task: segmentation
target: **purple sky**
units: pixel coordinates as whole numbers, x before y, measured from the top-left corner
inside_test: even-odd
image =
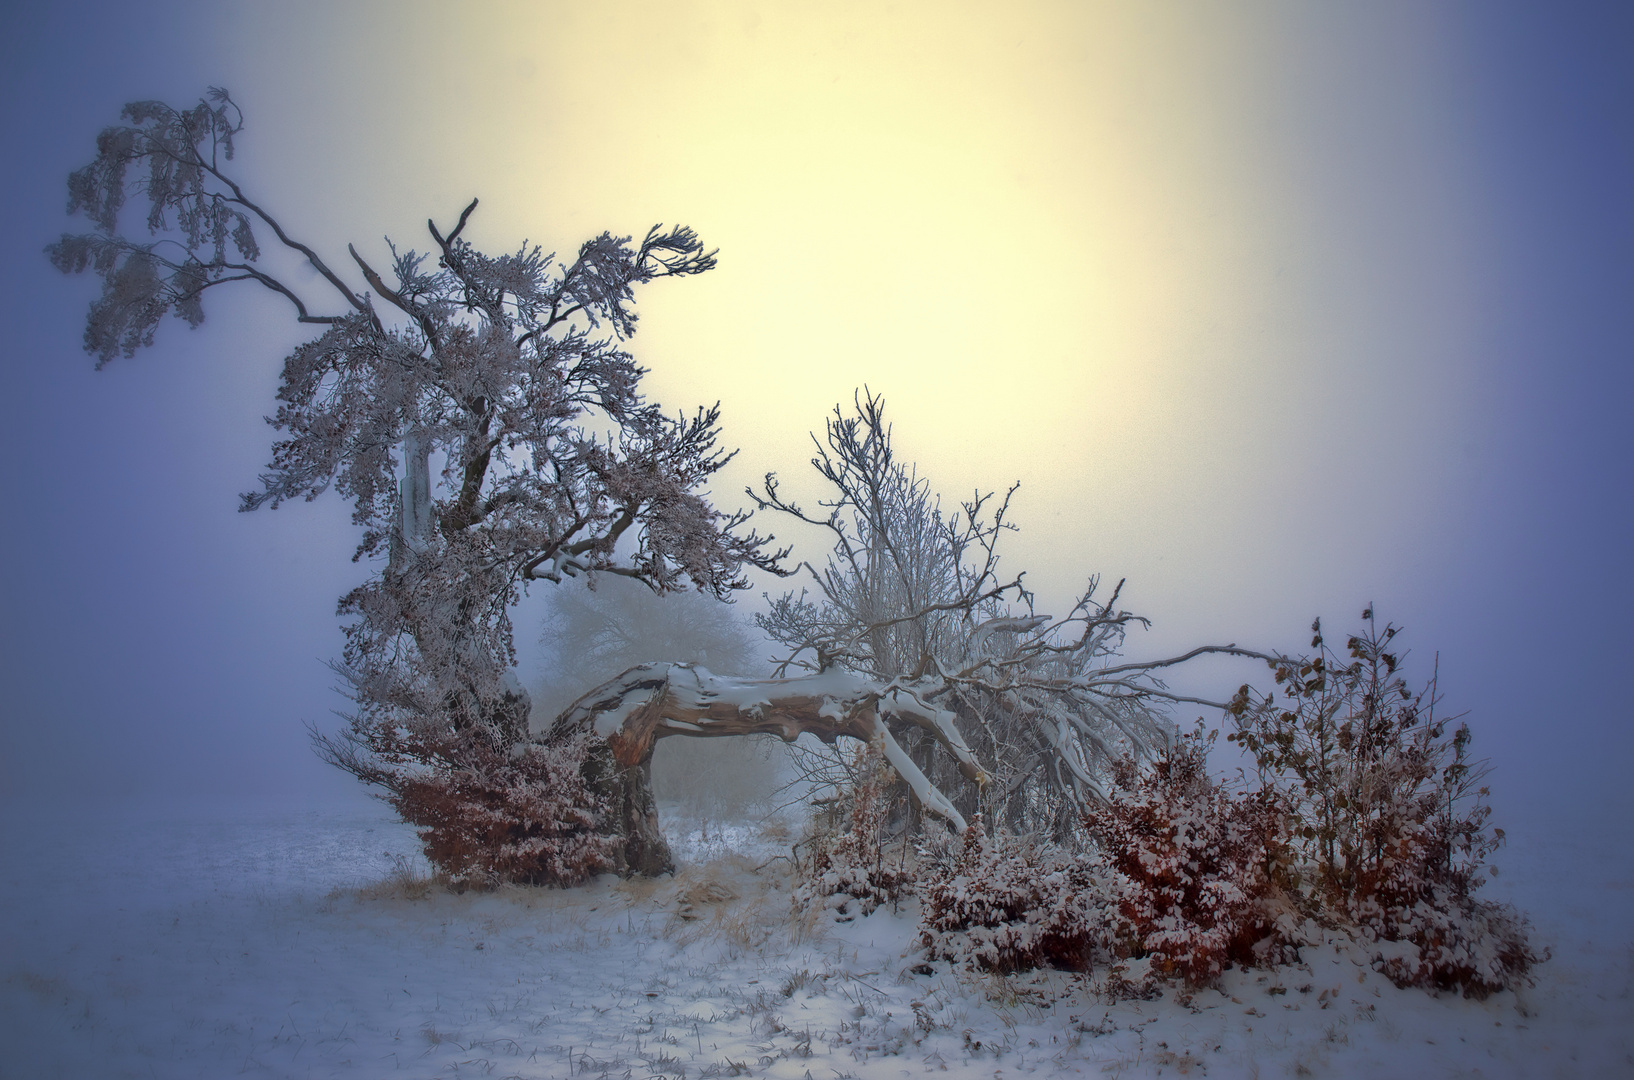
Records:
[[[219,298],[200,332],[165,326],[157,347],[97,374],[78,346],[90,284],[55,274],[40,249],[74,223],[63,216],[65,174],[89,159],[95,134],[127,100],[154,96],[185,103],[211,82],[238,87],[257,50],[209,5],[116,3],[8,9],[0,38],[5,158],[0,298],[10,332],[0,357],[0,435],[10,467],[0,474],[3,716],[0,792],[17,799],[352,799],[354,785],[313,760],[302,727],[340,704],[322,662],[340,650],[333,600],[357,579],[345,507],[335,500],[240,516],[235,505],[265,459],[276,364],[295,337],[280,308],[253,295]],[[1311,614],[1343,629],[1368,599],[1407,627],[1419,660],[1439,649],[1449,706],[1469,710],[1480,750],[1492,757],[1500,824],[1634,815],[1625,774],[1634,745],[1628,676],[1634,640],[1634,9],[1622,4],[1469,4],[1440,6],[1437,19],[1461,57],[1456,91],[1437,103],[1478,174],[1485,213],[1471,279],[1475,342],[1447,460],[1391,462],[1392,475],[1361,484],[1367,465],[1334,446],[1331,462],[1301,475],[1341,492],[1416,485],[1415,471],[1457,477],[1457,490],[1396,529],[1408,538],[1383,574],[1336,559],[1321,595],[1278,597],[1276,630],[1248,617],[1237,640],[1292,649]],[[1369,125],[1399,121],[1363,104],[1333,118],[1307,115],[1311,184],[1323,187],[1328,214],[1344,215],[1343,185],[1378,215],[1368,167],[1335,149],[1366,144]],[[1156,585],[1156,618],[1212,636],[1222,624]],[[1300,490],[1265,503],[1264,533],[1299,535]],[[800,470],[803,459],[734,431],[755,469]],[[1292,17],[1283,44],[1317,66],[1326,45]],[[1336,532],[1375,511],[1339,500],[1328,508]],[[1371,393],[1381,439],[1393,439],[1388,385]],[[313,120],[315,142],[345,138],[329,112]],[[1269,566],[1294,555],[1270,545],[1247,560]],[[570,244],[605,224],[593,222],[551,239]],[[833,398],[808,403],[806,427],[817,424]],[[537,632],[523,619],[519,641],[527,646]],[[702,385],[699,401],[729,392]],[[1205,517],[1180,525],[1206,534]],[[314,50],[312,65],[340,62]]]

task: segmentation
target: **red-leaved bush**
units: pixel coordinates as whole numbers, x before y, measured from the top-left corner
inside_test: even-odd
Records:
[[[602,830],[604,807],[581,773],[590,748],[576,743],[547,747],[527,743],[506,754],[469,739],[455,756],[447,746],[435,757],[416,746],[418,760],[435,760],[441,767],[405,770],[392,777],[387,798],[406,822],[416,827],[428,860],[457,884],[491,885],[503,882],[537,885],[572,885],[612,868],[614,839]]]
[[[1367,629],[1348,638],[1344,657],[1326,646],[1319,621],[1312,625],[1314,655],[1272,662],[1282,701],[1241,688],[1228,710],[1237,727],[1230,737],[1254,757],[1263,801],[1281,807],[1288,825],[1271,862],[1273,873],[1293,901],[1319,921],[1352,926],[1376,951],[1380,968],[1400,985],[1462,990],[1475,997],[1527,982],[1529,969],[1549,954],[1532,946],[1525,918],[1511,908],[1474,898],[1484,879],[1484,860],[1503,840],[1502,830],[1489,829],[1483,764],[1469,758],[1470,728],[1438,714],[1437,679],[1414,691],[1399,673],[1404,657],[1393,644],[1400,628],[1377,626],[1371,607],[1362,613]]]
[[[1349,638],[1347,660],[1325,648],[1319,625],[1313,627],[1316,656],[1272,660],[1283,702],[1242,689],[1227,710],[1237,729],[1229,736],[1253,757],[1259,786],[1239,794],[1211,780],[1206,762],[1213,735],[1181,736],[1147,768],[1127,759],[1116,767],[1109,799],[1082,815],[1084,846],[1071,852],[1002,834],[988,840],[975,820],[955,854],[923,852],[921,944],[931,956],[1004,971],[1044,965],[1085,969],[1097,955],[1147,957],[1153,974],[1199,986],[1214,982],[1229,962],[1253,965],[1291,960],[1322,926],[1350,934],[1373,951],[1377,967],[1400,985],[1459,990],[1476,997],[1528,983],[1530,969],[1549,955],[1532,944],[1526,918],[1509,906],[1478,900],[1473,893],[1484,883],[1484,859],[1504,840],[1501,830],[1489,829],[1483,766],[1469,757],[1470,730],[1436,715],[1436,680],[1415,693],[1397,673],[1401,658],[1388,648],[1398,629],[1377,628],[1369,608],[1367,631]]]
[[[1084,829],[1115,870],[1113,886],[1117,909],[1125,924],[1134,950],[1149,955],[1153,972],[1199,986],[1214,982],[1228,961],[1253,962],[1252,946],[1267,933],[1260,905],[1268,890],[1265,860],[1267,840],[1276,827],[1276,818],[1261,801],[1229,794],[1207,776],[1206,739],[1183,736],[1176,739],[1169,753],[1144,770],[1127,758],[1117,767],[1110,802],[1086,810]]]
[[[1469,879],[1453,878],[1444,872],[1448,842],[1433,818],[1430,823],[1403,822],[1379,865],[1358,876],[1355,891],[1346,899],[1345,912],[1376,948],[1380,969],[1398,985],[1462,990],[1467,996],[1479,997],[1526,982],[1528,969],[1548,956],[1532,946],[1527,920],[1511,907],[1472,897]]]
[[[957,850],[938,854],[922,850],[924,865],[918,889],[922,907],[920,942],[929,956],[1002,972],[1044,967],[1088,971],[1097,958],[1105,958],[1122,925],[1104,864],[1092,853],[1069,854],[1054,846],[1002,833],[989,840],[978,816],[971,821]]]

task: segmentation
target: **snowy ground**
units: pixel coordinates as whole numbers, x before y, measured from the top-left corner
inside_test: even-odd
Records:
[[[692,830],[676,847],[688,863],[673,880],[456,895],[393,884],[394,868],[416,865],[415,839],[382,808],[347,811],[122,820],[90,826],[9,816],[0,893],[0,1077],[715,1077],[1051,1076],[1634,1076],[1634,868],[1583,841],[1509,850],[1497,893],[1530,907],[1555,955],[1532,991],[1475,1002],[1397,989],[1338,947],[1305,949],[1304,964],[1277,972],[1229,972],[1219,992],[1118,1003],[1097,982],[1059,974],[1001,979],[920,966],[910,908],[844,924],[791,916],[783,861],[752,870],[780,849],[760,828]]]

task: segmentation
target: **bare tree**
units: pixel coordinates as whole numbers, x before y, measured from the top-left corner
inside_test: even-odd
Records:
[[[842,737],[878,742],[919,808],[961,830],[978,807],[992,820],[1060,835],[1073,830],[1086,803],[1105,800],[1112,764],[1127,755],[1150,757],[1168,744],[1173,729],[1165,707],[1184,701],[1223,709],[1226,704],[1172,692],[1160,678],[1163,670],[1205,653],[1265,657],[1234,645],[1206,646],[1158,660],[1119,662],[1127,628],[1147,621],[1117,608],[1118,588],[1100,603],[1095,578],[1064,618],[1039,614],[1020,574],[1008,580],[999,571],[999,542],[1010,529],[1010,495],[979,494],[947,513],[925,480],[894,458],[882,399],[862,394],[851,416],[836,408],[812,463],[832,492],[812,514],[782,495],[774,475],[756,497],[760,506],[824,530],[833,548],[822,568],[802,562],[812,585],[777,599],[758,622],[786,650],[773,679],[731,679],[688,664],[638,666],[589,693],[559,717],[544,739],[548,743],[597,734],[627,768],[638,768],[658,739],[676,734],[707,736],[765,732],[793,741],[807,732],[828,743]]]
[[[296,321],[320,330],[285,359],[273,426],[282,433],[258,489],[242,497],[244,511],[336,490],[351,502],[363,536],[354,558],[374,560],[368,579],[341,599],[347,646],[337,666],[357,705],[345,732],[314,737],[326,759],[389,791],[410,820],[417,820],[404,792],[442,776],[439,799],[477,788],[502,801],[513,787],[545,784],[548,772],[530,773],[527,696],[512,673],[515,651],[509,609],[529,582],[593,573],[630,577],[661,593],[691,585],[720,597],[745,586],[744,568],[779,569],[768,540],[744,529],[746,514],[721,514],[698,491],[731,457],[719,448],[718,406],[674,417],[640,395],[642,370],[622,345],[635,331],[634,290],[655,280],[706,273],[716,261],[690,229],[654,227],[638,241],[602,233],[565,260],[525,242],[513,254],[484,255],[462,237],[476,199],[445,230],[428,220],[430,253],[391,250],[384,275],[349,245],[350,267],[331,264],[250,196],[231,171],[235,139],[245,130],[243,115],[225,90],[214,89],[192,109],[135,101],[98,137],[96,159],[69,177],[69,212],[89,217],[93,232],[64,236],[47,251],[63,272],[94,271],[103,284],[86,321],[85,346],[102,364],[151,344],[166,314],[199,326],[206,292],[238,281],[260,286],[291,306]],[[121,232],[121,209],[132,194],[144,205],[146,235]]]

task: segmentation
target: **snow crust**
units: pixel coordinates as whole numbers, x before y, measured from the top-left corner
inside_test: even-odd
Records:
[[[950,1076],[1613,1076],[1634,1074],[1634,891],[1628,861],[1583,838],[1555,838],[1506,853],[1503,894],[1530,906],[1554,955],[1532,990],[1478,1002],[1394,988],[1368,951],[1317,932],[1295,968],[1226,972],[1220,986],[1189,999],[1111,1000],[1101,980],[1050,972],[1004,978],[927,965],[913,947],[918,919],[912,904],[842,923],[827,912],[791,912],[785,860],[789,835],[757,822],[665,821],[683,869],[660,882],[598,881],[578,890],[413,895],[386,879],[418,858],[414,836],[379,807],[360,810],[77,822],[9,818],[0,891],[0,1030],[6,1049],[0,1075],[37,1077],[748,1076],[776,1078]]]
[[[630,717],[649,703],[651,695],[644,697],[633,695],[620,702],[618,706],[597,715],[593,726],[594,734],[605,739],[619,732]]]

